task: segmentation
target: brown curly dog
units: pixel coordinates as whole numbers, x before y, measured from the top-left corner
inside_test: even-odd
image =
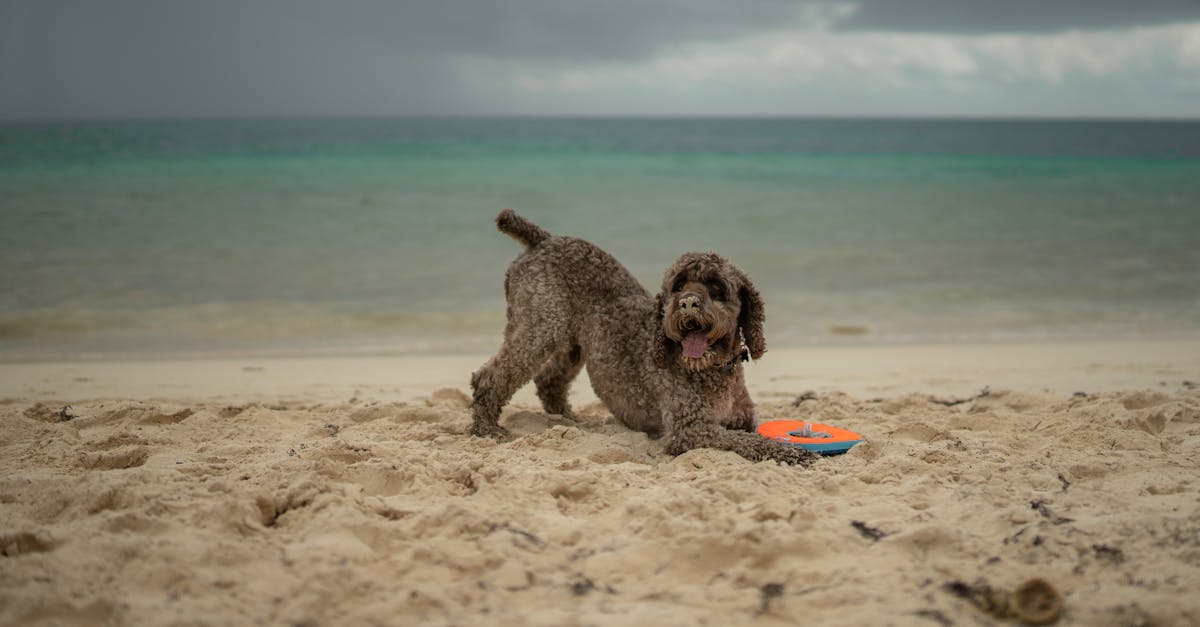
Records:
[[[615,258],[582,239],[552,235],[507,208],[496,219],[498,229],[526,246],[506,272],[507,323],[503,344],[498,353],[473,374],[473,435],[500,437],[507,433],[498,423],[502,407],[521,386],[533,379],[546,412],[573,417],[568,400],[569,383],[585,365],[596,394],[624,425],[664,439],[666,451],[674,455],[700,446],[728,450],[755,461],[769,459],[796,464],[809,463],[816,455],[756,435],[754,407],[744,383],[742,360],[761,357],[766,349],[763,331],[765,316],[761,296],[745,273],[714,253],[685,253],[666,272],[660,293],[653,298]]]

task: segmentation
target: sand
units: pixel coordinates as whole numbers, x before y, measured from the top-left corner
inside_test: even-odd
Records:
[[[823,421],[861,432],[869,441],[806,469],[747,461],[730,453],[701,449],[671,458],[658,443],[617,424],[580,381],[573,398],[581,416],[578,424],[540,412],[530,388],[521,391],[503,421],[518,437],[504,444],[470,437],[466,378],[484,356],[275,359],[0,364],[0,624],[579,625],[873,624],[966,625],[1010,621],[987,613],[984,586],[1003,593],[1039,577],[1062,596],[1061,625],[1200,625],[1200,342],[1188,341],[1025,345],[821,348],[772,351],[747,374],[762,417]]]

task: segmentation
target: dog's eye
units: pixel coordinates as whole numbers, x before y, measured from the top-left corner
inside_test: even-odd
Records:
[[[720,301],[724,300],[725,296],[725,291],[723,286],[719,284],[711,284],[708,288],[709,294],[712,299]]]
[[[680,276],[673,283],[671,291],[673,292],[679,292],[683,287],[686,283],[686,277]]]

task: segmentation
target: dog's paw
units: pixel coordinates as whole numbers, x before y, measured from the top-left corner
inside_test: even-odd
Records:
[[[796,466],[808,466],[820,458],[820,455],[802,448],[775,444],[776,443],[770,443],[774,445],[763,451],[763,459],[768,459],[780,462],[784,462]]]
[[[509,438],[510,432],[505,428],[498,424],[479,421],[475,421],[470,428],[470,433],[475,436],[492,438],[498,440],[504,440]]]

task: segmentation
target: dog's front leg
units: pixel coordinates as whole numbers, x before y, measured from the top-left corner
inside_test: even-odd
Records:
[[[735,390],[731,415],[724,423],[726,429],[755,432],[757,426],[756,422],[754,405],[745,386],[741,385]]]
[[[755,433],[727,429],[719,425],[708,416],[702,414],[682,412],[678,409],[664,411],[665,449],[669,454],[677,455],[695,448],[711,448],[733,451],[751,461],[773,460],[796,465],[808,465],[818,458],[818,454],[796,447],[788,446],[765,438]]]

